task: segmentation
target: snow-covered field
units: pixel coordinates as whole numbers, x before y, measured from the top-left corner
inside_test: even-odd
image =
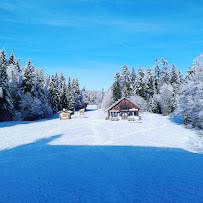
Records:
[[[71,120],[59,120],[58,118],[52,119],[46,119],[34,122],[12,122],[0,123],[0,150],[13,148],[25,144],[31,143],[43,138],[48,138],[54,136],[59,136],[47,144],[52,145],[91,145],[130,146],[143,146],[179,148],[195,152],[201,150],[200,141],[198,144],[198,137],[196,133],[177,124],[172,122],[166,117],[160,115],[147,113],[142,114],[142,123],[135,123],[127,121],[113,121],[105,120],[106,114],[101,110],[97,110],[95,106],[89,106],[89,108],[85,114],[85,119],[79,117],[78,113],[75,114]]]
[[[142,114],[143,119],[142,123],[130,123],[127,121],[112,122],[105,120],[106,114],[101,111],[96,109],[96,106],[89,106],[84,118],[78,118],[78,114],[70,120],[49,119],[33,122],[12,122],[0,123],[0,202],[113,202],[133,202],[137,201],[152,202],[203,202],[203,155],[190,152],[201,152],[201,139],[192,131],[172,122],[166,117],[148,113]]]

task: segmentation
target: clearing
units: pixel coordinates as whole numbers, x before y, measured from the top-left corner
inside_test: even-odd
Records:
[[[147,113],[142,114],[143,123],[130,123],[127,121],[112,122],[105,120],[106,115],[101,110],[97,110],[95,106],[89,106],[84,119],[74,117],[70,120],[59,120],[58,118],[48,119],[32,122],[8,122],[0,123],[0,202],[116,202],[133,202],[137,201],[150,202],[203,202],[203,155],[190,152],[200,152],[200,142],[196,133],[177,124],[170,121],[168,117]]]

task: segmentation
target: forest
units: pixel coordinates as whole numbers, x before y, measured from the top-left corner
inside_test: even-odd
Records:
[[[45,75],[43,69],[36,69],[29,58],[27,62],[23,68],[20,58],[16,59],[13,51],[8,58],[4,47],[0,53],[0,121],[21,120],[34,120],[51,117],[60,110],[64,109],[77,110],[81,108],[85,108],[87,104],[96,104],[105,111],[113,103],[123,97],[127,97],[140,106],[141,110],[164,115],[185,115],[191,118],[192,126],[194,127],[203,128],[203,55],[201,55],[194,60],[192,66],[188,68],[185,77],[175,64],[170,65],[164,58],[159,59],[155,59],[155,64],[145,70],[139,66],[136,72],[135,66],[130,70],[127,65],[123,66],[121,71],[116,71],[113,83],[107,91],[98,91],[86,90],[85,86],[80,90],[78,78],[71,79],[70,76],[67,81],[65,76],[62,72],[59,77],[57,73],[51,76]]]
[[[64,109],[75,110],[86,107],[87,103],[86,93],[85,86],[81,91],[79,86],[79,82],[77,78],[71,79],[70,76],[67,83],[66,78],[62,72],[59,77],[57,73],[51,76],[45,75],[43,69],[38,70],[32,63],[29,58],[24,68],[21,64],[21,61],[18,57],[17,61],[13,52],[11,54],[8,58],[5,49],[3,48],[0,53],[0,121],[21,120],[34,120],[51,117],[59,111]]]
[[[175,115],[186,116],[190,118],[192,127],[203,128],[203,54],[193,61],[193,65],[189,67],[184,77],[180,70],[178,70],[175,64],[170,65],[164,58],[159,59],[155,59],[155,64],[151,67],[147,68],[146,72],[142,67],[138,67],[137,73],[134,67],[130,70],[127,65],[123,65],[121,72],[118,71],[115,73],[114,82],[106,93],[103,99],[102,104],[102,109],[105,110],[113,103],[123,97],[127,97],[136,103],[140,107],[142,111],[146,111],[159,114],[163,114],[164,116],[171,115]]]

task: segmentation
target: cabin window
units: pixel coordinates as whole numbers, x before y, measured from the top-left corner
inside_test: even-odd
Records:
[[[128,110],[128,106],[124,104],[124,105],[121,106],[121,110]]]
[[[133,112],[129,112],[129,115],[132,116],[133,116]]]

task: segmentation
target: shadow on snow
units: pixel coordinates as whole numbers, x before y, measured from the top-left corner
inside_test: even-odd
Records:
[[[203,160],[202,162],[203,155],[191,153],[183,150],[163,148],[142,147],[120,146],[71,146],[49,145],[49,142],[61,137],[61,135],[57,135],[49,138],[41,139],[33,143],[20,146],[12,149],[0,151],[0,200],[3,202],[46,202],[44,201],[61,202],[134,202],[138,201],[147,202],[202,202],[203,198],[202,187],[203,189]]]
[[[170,116],[169,119],[170,121],[178,125],[182,125],[184,120],[184,117],[182,116]]]
[[[59,115],[57,114],[52,117],[50,118],[45,118],[32,121],[10,121],[0,122],[0,128],[9,127],[16,126],[14,125],[30,124],[40,122],[42,122],[55,119],[59,119]]]
[[[50,118],[45,118],[37,120],[31,121],[10,121],[0,122],[0,128],[9,127],[11,127],[17,125],[31,124],[33,123],[46,121],[55,119],[59,119],[59,115],[57,112],[57,114]],[[96,111],[98,109],[87,109],[86,112]],[[78,111],[74,112],[77,114],[80,112]],[[84,118],[88,118],[90,117],[86,117]]]

